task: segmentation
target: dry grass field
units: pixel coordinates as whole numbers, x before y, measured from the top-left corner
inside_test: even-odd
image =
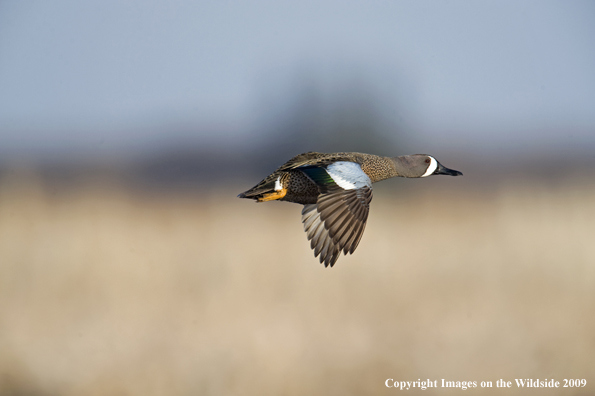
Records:
[[[425,394],[495,393],[510,394],[587,395],[595,392],[595,185],[582,180],[553,185],[513,183],[485,191],[460,187],[462,179],[407,181],[422,187],[397,195],[382,187],[373,199],[370,218],[361,244],[353,256],[341,257],[333,269],[324,269],[313,256],[300,223],[300,206],[282,203],[255,204],[234,196],[254,183],[192,195],[156,195],[131,191],[111,183],[91,183],[62,191],[46,187],[35,178],[16,175],[0,179],[0,395],[350,395],[395,394],[401,391],[384,387],[387,380],[490,381],[514,381],[509,390],[444,388],[424,390]],[[587,388],[516,389],[514,378],[587,379]]]

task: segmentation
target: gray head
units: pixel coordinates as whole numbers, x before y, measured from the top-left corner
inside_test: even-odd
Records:
[[[408,155],[392,158],[398,175],[402,177],[415,178],[425,177],[433,175],[446,175],[455,176],[462,175],[462,172],[450,169],[445,167],[441,164],[432,156],[424,154],[415,154],[413,155]]]

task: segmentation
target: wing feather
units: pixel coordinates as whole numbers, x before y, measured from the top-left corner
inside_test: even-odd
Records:
[[[320,256],[320,262],[328,266],[333,266],[342,252],[352,254],[358,246],[364,231],[369,211],[369,206],[372,196],[372,188],[366,187],[354,190],[333,189],[319,196],[319,203],[305,205],[302,214],[302,221],[312,248],[316,257]]]
[[[302,165],[300,169],[318,186],[320,193],[316,204],[305,204],[302,213],[302,221],[316,258],[320,255],[320,262],[328,266],[333,266],[340,255],[341,251],[345,254],[354,252],[360,241],[364,231],[369,211],[369,207],[372,197],[371,181],[357,163],[335,162],[326,167],[322,166]]]

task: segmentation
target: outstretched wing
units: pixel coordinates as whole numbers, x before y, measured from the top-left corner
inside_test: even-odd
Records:
[[[359,164],[351,162],[339,161],[324,167],[305,166],[299,168],[319,187],[320,193],[316,204],[305,205],[302,212],[302,221],[309,240],[316,257],[320,254],[320,262],[333,267],[342,250],[344,254],[355,252],[364,231],[369,211],[369,207],[372,197],[371,180],[362,170]]]

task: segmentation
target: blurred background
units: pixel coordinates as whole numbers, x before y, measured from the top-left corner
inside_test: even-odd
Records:
[[[592,394],[595,368],[595,248],[591,245],[595,211],[595,3],[588,1],[391,1],[241,2],[75,1],[59,0],[51,2],[0,2],[0,395],[232,395],[375,394],[395,391],[384,386],[385,380],[493,381],[520,378],[587,379],[587,387],[551,390],[550,394]],[[428,152],[448,167],[464,172],[463,178],[394,179],[376,185],[367,230],[356,252],[327,270],[314,258],[301,226],[299,205],[275,202],[259,205],[235,198],[294,155],[307,151],[358,151],[390,156]],[[427,394],[454,394],[461,389],[426,389]],[[510,394],[539,392],[512,388]]]

